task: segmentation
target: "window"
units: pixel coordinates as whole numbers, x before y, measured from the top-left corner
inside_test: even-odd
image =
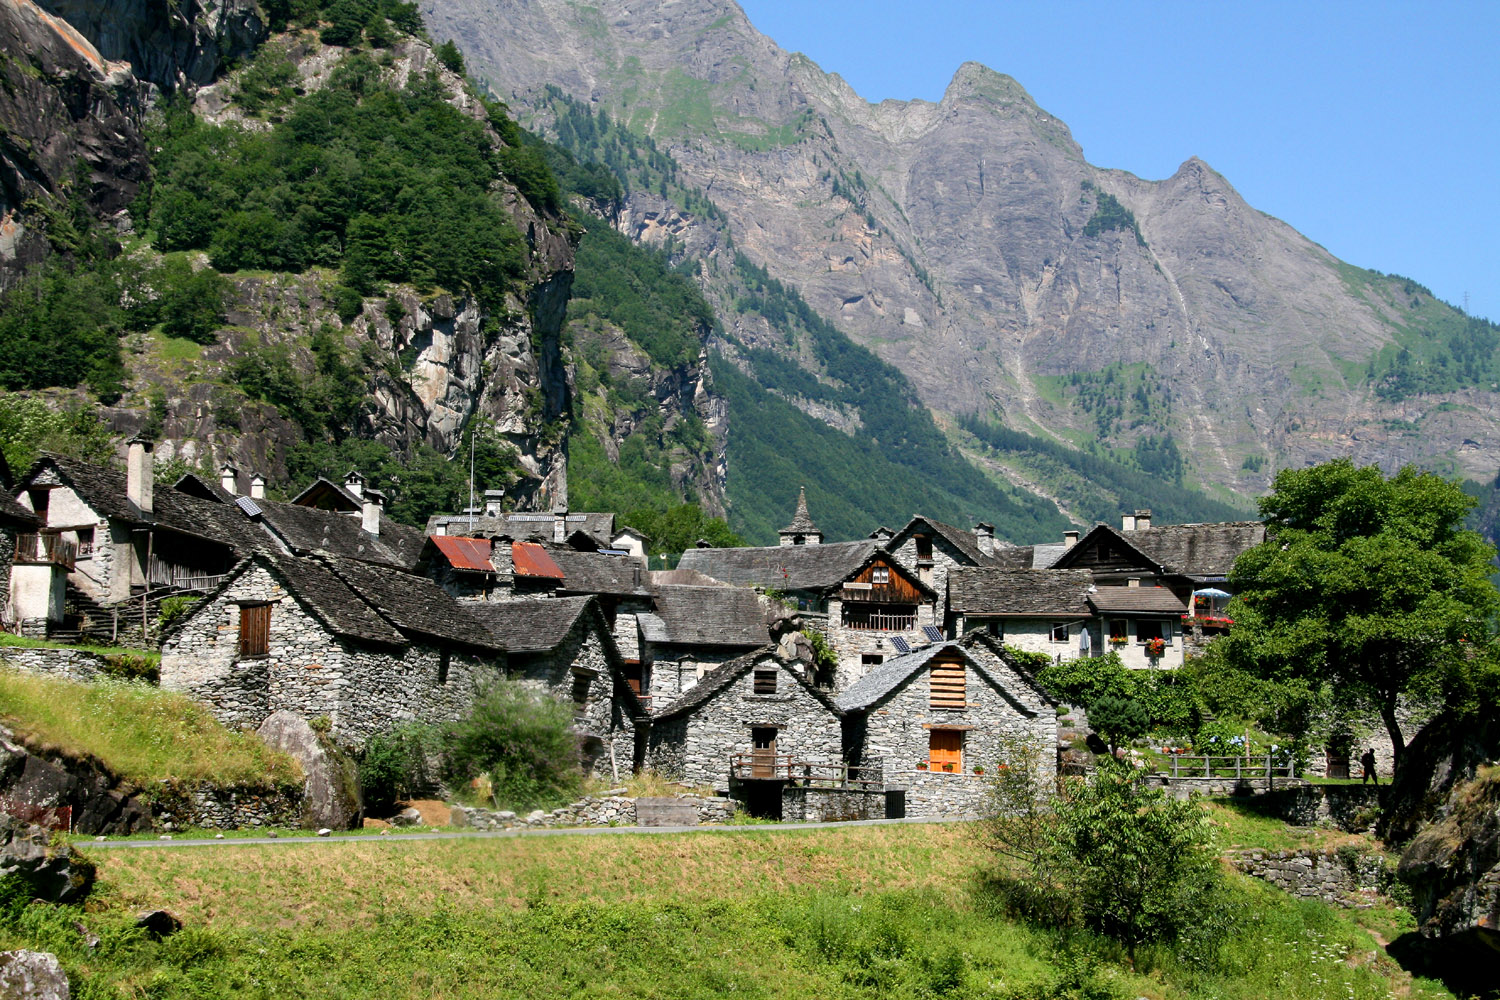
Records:
[[[572,689],[571,694],[576,713],[582,714],[587,708],[589,690],[594,677],[589,673],[575,672],[572,679]]]
[[[448,683],[449,673],[451,662],[451,653],[447,650],[442,650],[439,655],[438,672],[438,685],[445,685]]]
[[[986,630],[989,636],[999,639],[1004,639],[1004,619],[989,619],[985,624]]]
[[[932,540],[930,536],[922,535],[915,536],[916,555],[918,560],[931,560],[933,556]]]
[[[951,709],[962,710],[966,708],[966,686],[965,667],[963,663],[949,663],[937,662],[932,666],[929,677],[930,685],[930,707],[934,709]]]
[[[1136,623],[1136,636],[1138,642],[1144,643],[1152,639],[1168,639],[1170,635],[1169,631],[1164,632],[1163,622],[1152,620],[1141,620]]]
[[[962,730],[932,729],[929,736],[929,766],[932,771],[962,772],[963,734]]]
[[[777,692],[777,668],[758,668],[754,671],[753,682],[753,693],[757,695],[771,695]]]
[[[1113,619],[1109,621],[1109,637],[1112,645],[1119,645],[1128,642],[1128,624],[1127,620],[1121,619]]]
[[[95,529],[91,527],[77,528],[78,558],[91,558],[93,553],[95,534]]]
[[[874,567],[872,570],[872,583],[877,585],[890,584],[890,571],[888,567]]]
[[[267,656],[269,652],[269,628],[272,604],[260,604],[258,605],[241,605],[239,621],[239,657],[252,657]]]
[[[1069,640],[1069,625],[1066,623],[1052,623],[1050,630],[1050,641],[1057,643],[1067,643]]]
[[[865,653],[861,655],[861,665],[867,668],[882,664],[884,660],[884,654]]]

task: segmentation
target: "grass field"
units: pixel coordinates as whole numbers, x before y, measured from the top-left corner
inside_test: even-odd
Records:
[[[1386,936],[1396,931],[1397,915],[1380,910],[1351,914],[1289,898],[1242,879],[1235,912],[1207,916],[1234,922],[1233,934],[1208,954],[1200,944],[1145,950],[1132,971],[1117,946],[1088,935],[1065,936],[1017,923],[998,912],[980,886],[988,858],[971,825],[945,824],[677,835],[526,838],[393,843],[385,841],[95,852],[101,882],[85,912],[33,904],[0,933],[0,948],[37,947],[60,954],[78,997],[828,997],[1189,998],[1365,998],[1446,996],[1428,983],[1413,983],[1384,956],[1367,927]],[[164,905],[182,917],[186,930],[159,943],[131,927],[135,912]],[[79,921],[102,939],[91,952],[74,925]]]

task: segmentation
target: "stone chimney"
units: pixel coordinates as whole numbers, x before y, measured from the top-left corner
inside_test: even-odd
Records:
[[[1138,588],[1141,586],[1141,578],[1137,577],[1127,578],[1127,587]]]
[[[492,489],[484,491],[484,516],[489,517],[499,517],[503,512],[504,489]]]
[[[1151,528],[1152,512],[1148,509],[1139,509],[1135,511],[1136,530],[1145,530]]]
[[[1063,546],[1065,550],[1073,547],[1078,543],[1081,533],[1077,530],[1067,530],[1063,532]]]
[[[380,491],[373,489],[367,489],[360,494],[362,502],[362,530],[379,537],[381,527],[382,508],[385,498]]]
[[[232,496],[238,496],[238,471],[231,463],[226,461],[219,471],[221,488]]]
[[[256,500],[264,500],[266,492],[266,478],[257,472],[251,475],[250,484],[250,498]]]
[[[975,526],[974,531],[977,547],[984,556],[993,556],[995,549],[994,525],[984,522],[980,522]]]
[[[361,473],[356,469],[351,469],[344,478],[344,484],[346,489],[356,497],[362,497],[365,480]]]
[[[563,544],[567,537],[567,526],[566,522],[568,511],[566,504],[558,504],[553,507],[553,542],[557,544]]]
[[[1122,514],[1122,531],[1134,531],[1136,527],[1136,516],[1132,513]]]
[[[153,456],[154,444],[151,440],[138,436],[128,441],[127,462],[127,499],[144,514],[150,514],[153,509]]]
[[[695,543],[695,547],[701,549],[712,548],[713,546],[711,542],[704,538],[698,538]]]

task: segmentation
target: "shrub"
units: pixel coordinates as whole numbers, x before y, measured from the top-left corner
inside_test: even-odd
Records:
[[[170,627],[187,613],[201,598],[191,596],[181,595],[165,598],[160,605],[158,620],[158,628],[163,631]]]
[[[577,739],[572,729],[572,707],[514,680],[497,682],[478,695],[469,717],[446,728],[444,776],[457,787],[485,774],[491,780],[493,804],[518,810],[563,803],[576,796],[582,785]]]
[[[1112,752],[1119,746],[1145,733],[1151,721],[1146,706],[1140,701],[1130,698],[1107,696],[1098,699],[1088,710],[1089,721],[1092,727],[1106,739]]]
[[[372,815],[389,815],[397,801],[421,797],[431,794],[437,786],[431,762],[442,751],[439,733],[431,727],[419,724],[408,724],[374,736],[368,742],[359,758],[358,764],[365,809]]]
[[[466,69],[463,55],[454,42],[450,39],[437,46],[434,50],[434,54],[442,65],[451,72],[461,76],[465,75]]]

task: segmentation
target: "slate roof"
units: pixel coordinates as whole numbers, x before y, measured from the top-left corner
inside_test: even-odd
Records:
[[[503,648],[484,626],[464,610],[463,605],[428,578],[374,563],[324,556],[324,560],[341,581],[403,633],[421,635],[447,643],[485,650],[497,650]]]
[[[235,497],[224,489],[221,485],[195,473],[186,473],[171,488],[177,492],[196,496],[209,501],[225,504],[232,503]]]
[[[564,578],[558,589],[566,592],[617,595],[629,595],[645,592],[645,571],[635,559],[558,547],[549,549],[548,553],[563,572]]]
[[[0,489],[0,520],[7,521],[26,528],[35,528],[39,523],[33,512],[29,510],[16,501],[8,492]]]
[[[1178,616],[1187,613],[1188,609],[1182,600],[1168,588],[1158,587],[1100,586],[1089,597],[1089,602],[1100,613],[1151,613]],[[1056,572],[1088,572],[1084,571],[1051,571]]]
[[[836,705],[844,713],[862,711],[872,708],[940,653],[956,652],[990,683],[1003,692],[1006,688],[1002,679],[995,676],[983,663],[976,659],[958,641],[948,641],[930,645],[878,665],[838,697]],[[1018,709],[1029,714],[1033,714],[1010,698]]]
[[[1026,616],[1065,615],[1088,615],[1092,613],[1087,602],[1089,589],[1093,586],[1093,574],[1087,570],[1005,570],[982,567],[952,569],[948,576],[948,600],[950,609],[958,613]]]
[[[363,530],[361,519],[357,516],[293,504],[262,500],[256,502],[262,510],[264,522],[292,549],[300,554],[323,551],[336,556],[383,564],[405,570],[414,569],[423,548],[425,536],[416,529],[382,515],[379,536]]]
[[[974,565],[987,565],[992,563],[996,557],[986,555],[979,549],[977,539],[973,532],[920,515],[916,515],[886,543],[889,550],[894,551],[918,528],[925,525],[959,551]],[[998,544],[997,553],[1014,547]]]
[[[554,514],[545,512],[527,512],[515,511],[493,516],[475,514],[471,520],[469,514],[435,514],[430,517],[426,526],[427,535],[437,534],[440,527],[447,535],[503,536],[514,539],[538,538],[550,542],[554,536]],[[566,514],[565,536],[583,530],[596,544],[607,546],[613,542],[615,514],[607,512],[581,512]]]
[[[390,646],[407,645],[407,639],[373,609],[347,584],[326,565],[315,559],[283,556],[264,556],[270,566],[282,577],[293,594],[326,626],[336,634],[366,642]],[[199,607],[206,607],[210,601],[204,600]]]
[[[998,549],[986,568],[1015,571],[1032,569],[1033,559],[1033,546],[1013,546]]]
[[[822,591],[837,587],[877,552],[884,551],[881,543],[871,538],[855,541],[816,545],[739,548],[712,548],[690,549],[683,553],[679,568],[694,570],[723,581],[740,586],[758,585],[784,591]]]
[[[1168,573],[1198,578],[1207,577],[1227,577],[1236,558],[1243,552],[1265,540],[1265,524],[1254,521],[1168,525],[1118,533],[1120,537],[1157,563]]]
[[[291,499],[290,503],[300,506],[314,506],[316,501],[326,496],[335,506],[327,509],[349,512],[360,511],[363,507],[363,499],[357,496],[345,486],[324,477],[319,477],[314,482]]]
[[[785,528],[781,529],[781,533],[819,533],[817,527],[811,519],[807,505],[805,487],[799,487],[799,495],[793,519]]]
[[[654,616],[661,626],[661,631],[657,632],[652,621],[647,637],[650,641],[703,646],[761,646],[770,641],[765,610],[757,593],[743,588],[684,586],[659,586],[654,592]]]
[[[755,666],[768,660],[780,668],[786,665],[775,656],[772,647],[768,646],[722,664],[710,671],[667,709],[653,718],[658,722],[688,714],[729,686]],[[841,717],[843,713],[827,693],[814,687],[794,669],[788,668],[783,671],[788,674],[821,704],[837,717]]]
[[[501,647],[510,653],[527,653],[546,652],[556,648],[566,637],[594,599],[591,595],[503,602],[464,602],[463,610],[483,625]]]

